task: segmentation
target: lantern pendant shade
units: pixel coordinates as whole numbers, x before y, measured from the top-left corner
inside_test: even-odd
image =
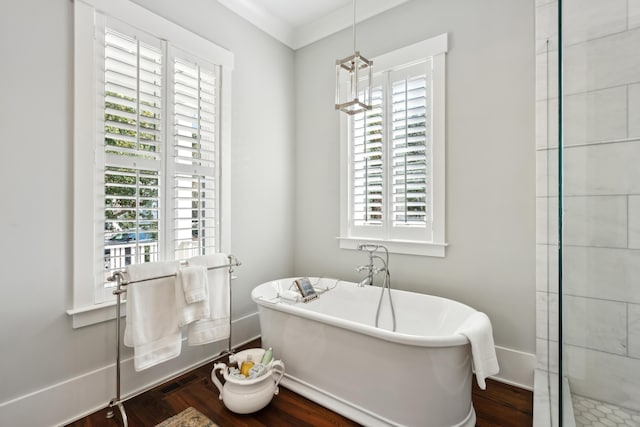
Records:
[[[356,50],[354,54],[341,60],[336,60],[336,92],[335,109],[340,110],[350,115],[353,115],[368,110],[372,110],[371,99],[372,72],[373,62],[360,55]]]

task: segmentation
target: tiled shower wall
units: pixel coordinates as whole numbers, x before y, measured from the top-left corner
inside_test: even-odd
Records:
[[[563,52],[564,88],[563,209],[564,213],[563,254],[564,372],[568,378],[572,392],[640,411],[640,264],[640,0],[564,0]],[[537,229],[537,344],[538,369],[558,372],[557,295],[558,156],[557,1],[536,0],[536,109]]]

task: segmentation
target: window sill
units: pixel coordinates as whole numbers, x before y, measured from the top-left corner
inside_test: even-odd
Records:
[[[390,253],[413,255],[433,257],[445,257],[445,250],[448,243],[421,242],[397,240],[385,240],[366,238],[338,237],[341,249],[349,249],[356,250],[359,244],[363,243],[372,244],[378,244],[386,247]]]
[[[83,327],[111,320],[116,318],[116,301],[104,303],[67,310],[67,314],[72,317],[72,324],[74,329]],[[126,311],[126,302],[122,302],[121,305],[120,315],[124,318]]]

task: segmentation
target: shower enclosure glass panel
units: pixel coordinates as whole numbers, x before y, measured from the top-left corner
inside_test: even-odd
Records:
[[[556,381],[557,402],[552,399],[552,412],[560,413],[564,426],[619,425],[640,426],[640,0],[562,0],[547,3],[548,18],[561,22],[556,32],[550,34],[548,48],[557,57],[558,91],[554,101],[551,89],[545,106],[551,111],[556,110],[559,118],[556,130],[550,112],[548,124],[549,135],[556,133],[557,149],[547,149],[549,191],[545,200],[550,234],[558,233],[558,250],[551,249],[554,241],[549,238],[547,261],[557,278],[547,283],[559,283],[558,293],[549,292],[548,344],[549,360],[557,359],[559,379],[566,379],[567,387],[562,387],[563,381]],[[557,312],[553,313],[554,294],[557,298]],[[552,341],[559,343],[555,357]]]

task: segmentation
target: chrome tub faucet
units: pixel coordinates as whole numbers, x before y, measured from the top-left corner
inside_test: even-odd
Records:
[[[367,271],[368,276],[358,283],[358,286],[362,287],[366,285],[373,285],[373,279],[375,274],[382,272],[386,272],[388,267],[388,252],[387,248],[381,245],[371,244],[360,244],[356,247],[359,251],[368,251],[368,264],[359,266],[355,270],[359,272]],[[385,250],[385,259],[374,253],[380,249]],[[376,258],[384,265],[381,267],[375,267],[374,262]]]

